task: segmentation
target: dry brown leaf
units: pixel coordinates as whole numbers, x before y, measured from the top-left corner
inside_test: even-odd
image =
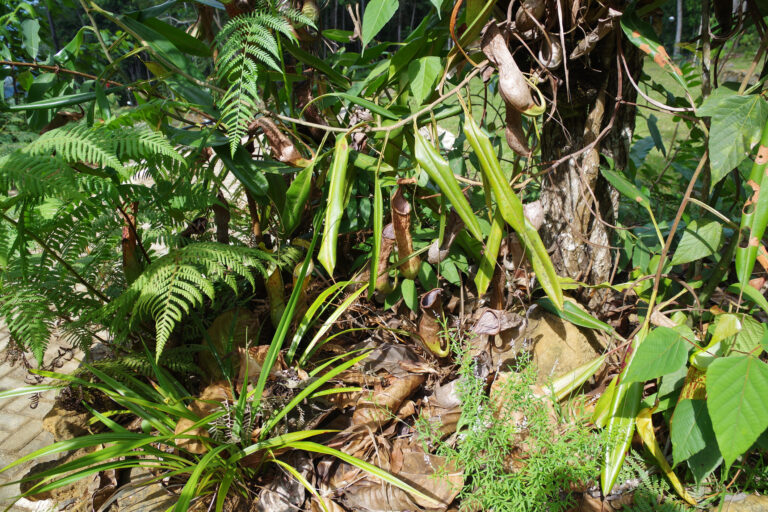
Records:
[[[248,128],[249,133],[256,131],[257,128],[261,128],[269,144],[272,151],[272,155],[276,160],[296,166],[304,166],[307,162],[302,156],[291,139],[284,134],[271,119],[262,117],[252,122]]]
[[[477,334],[496,335],[502,332],[519,326],[524,323],[524,318],[517,314],[511,311],[488,309],[481,309],[475,314],[479,316],[471,331]]]
[[[390,379],[389,385],[384,388],[377,385],[374,391],[367,394],[357,403],[352,422],[354,427],[365,426],[372,428],[380,428],[390,420],[397,413],[402,403],[426,380],[424,375],[413,374],[402,377]]]
[[[232,395],[229,386],[224,382],[215,382],[203,389],[198,399],[191,403],[187,408],[201,419],[213,413],[220,405],[225,400],[232,400]],[[181,418],[177,424],[175,431],[175,435],[193,436],[208,437],[208,433],[204,426],[191,429],[196,421],[185,418]],[[176,445],[192,453],[199,454],[205,453],[207,450],[203,443],[195,439],[183,438],[176,438]]]
[[[532,97],[529,85],[516,63],[503,36],[495,24],[491,23],[487,28],[482,41],[482,51],[497,68],[499,72],[499,91],[505,103],[520,112],[524,112],[536,106]]]

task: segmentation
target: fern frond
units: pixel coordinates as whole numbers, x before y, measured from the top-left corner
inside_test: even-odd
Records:
[[[104,168],[111,168],[119,172],[124,170],[123,165],[115,153],[113,141],[106,137],[103,131],[92,129],[84,125],[70,124],[60,128],[47,132],[26,147],[22,152],[32,155],[49,155],[55,152],[59,157],[69,162],[82,162]]]
[[[214,282],[224,282],[237,292],[236,275],[245,278],[251,285],[255,284],[251,269],[255,269],[266,275],[265,263],[272,262],[272,257],[265,252],[244,247],[234,247],[216,243],[200,242],[173,251],[153,262],[123,294],[107,306],[107,313],[115,316],[118,320],[131,313],[133,321],[148,316],[154,320],[156,333],[156,353],[159,358],[175,326],[195,308],[201,305],[206,297],[213,301],[215,293]]]
[[[219,80],[228,88],[222,99],[222,122],[226,126],[233,155],[248,126],[257,113],[260,100],[257,88],[257,81],[260,75],[259,68],[264,66],[280,72],[280,53],[276,35],[283,36],[295,42],[295,38],[290,21],[312,25],[312,21],[297,10],[289,8],[278,10],[264,1],[257,3],[257,8],[252,12],[238,16],[230,20],[218,34],[216,41],[222,47],[216,64]]]

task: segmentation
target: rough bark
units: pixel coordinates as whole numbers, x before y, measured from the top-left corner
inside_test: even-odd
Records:
[[[612,127],[593,148],[566,160],[542,178],[541,197],[545,217],[541,232],[559,274],[592,284],[610,280],[613,264],[611,248],[612,230],[618,207],[618,194],[599,173],[600,154],[612,158],[617,169],[623,169],[627,164],[630,144],[635,124],[635,101],[636,93],[627,79],[623,78],[620,96],[626,103],[617,104],[619,71],[617,57],[617,38],[611,34],[604,38],[586,59],[569,61],[570,100],[564,86],[558,88],[558,110],[562,124],[551,120],[544,127],[542,137],[542,157],[545,162],[553,162],[581,150],[597,140],[601,132],[612,122]],[[622,38],[623,53],[635,81],[642,70],[642,54]]]

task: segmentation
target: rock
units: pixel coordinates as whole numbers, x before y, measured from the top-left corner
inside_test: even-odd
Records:
[[[89,417],[89,413],[68,410],[62,407],[61,403],[57,400],[51,410],[46,415],[43,420],[43,430],[49,432],[53,435],[55,442],[68,440],[88,434],[87,424]]]
[[[739,494],[726,496],[721,504],[710,508],[709,511],[734,512],[762,512],[768,509],[768,496],[748,495],[741,493]]]
[[[541,386],[546,384],[548,380],[558,378],[594,359],[600,355],[596,349],[600,345],[591,333],[586,333],[574,325],[554,315],[537,308],[530,314],[527,328],[524,335],[528,342],[533,345],[533,360],[538,370],[537,385]]]

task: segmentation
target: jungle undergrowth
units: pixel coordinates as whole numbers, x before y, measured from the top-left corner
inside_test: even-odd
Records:
[[[428,420],[417,421],[416,429],[425,449],[446,458],[445,468],[464,467],[464,486],[458,496],[462,510],[482,510],[518,512],[549,511],[564,511],[576,504],[577,490],[589,487],[599,474],[600,462],[599,455],[604,445],[602,437],[583,425],[565,422],[555,411],[549,399],[536,396],[533,391],[536,380],[536,368],[526,353],[510,368],[506,378],[495,383],[491,397],[480,363],[470,353],[469,339],[453,330],[447,332],[452,351],[459,366],[457,392],[462,403],[456,434],[446,439],[441,439],[440,426]],[[438,471],[436,478],[444,476]]]

